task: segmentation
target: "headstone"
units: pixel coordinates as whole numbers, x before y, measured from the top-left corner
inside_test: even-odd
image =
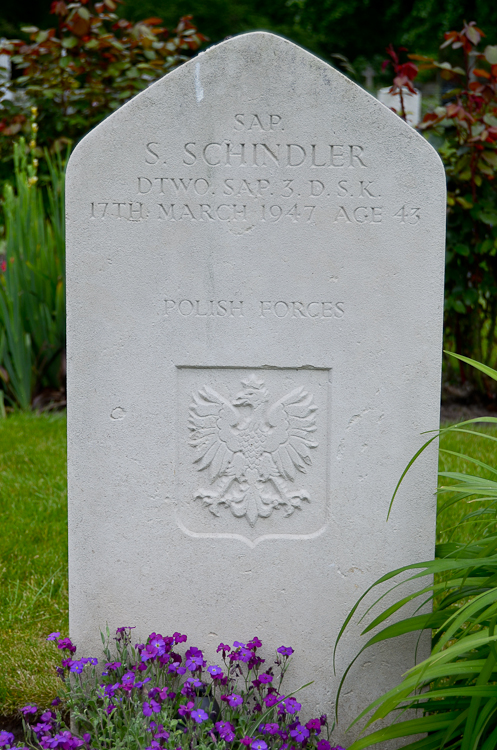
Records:
[[[77,146],[67,171],[68,436],[70,555],[70,632],[85,656],[98,652],[100,627],[135,625],[138,640],[152,631],[183,632],[217,664],[217,643],[260,637],[267,650],[289,644],[296,650],[287,689],[315,680],[301,697],[311,713],[331,712],[339,678],[333,676],[332,651],[338,631],[355,600],[377,577],[398,566],[432,557],[435,527],[436,449],[422,458],[402,487],[387,524],[389,498],[403,469],[420,444],[419,433],[438,425],[443,293],[445,182],[442,164],[432,147],[414,130],[342,74],[290,42],[265,32],[242,35],[212,48],[151,86],[103,122]],[[364,655],[347,684],[341,727],[412,663],[409,642],[403,641]],[[338,653],[338,676],[360,646],[356,631],[348,633]]]

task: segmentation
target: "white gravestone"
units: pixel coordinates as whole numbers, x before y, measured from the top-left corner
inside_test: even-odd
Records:
[[[287,689],[315,680],[301,696],[310,713],[331,712],[337,684],[332,671],[332,648],[340,626],[357,597],[379,576],[398,566],[433,556],[435,522],[436,450],[424,458],[407,479],[386,524],[388,504],[398,477],[420,443],[419,432],[438,425],[443,291],[445,184],[441,162],[431,146],[408,125],[336,70],[284,39],[258,32],[234,38],[208,50],[144,91],[92,131],[76,148],[67,171],[68,434],[70,555],[70,632],[85,656],[99,651],[99,627],[137,625],[137,640],[154,630],[187,632],[190,643],[205,649],[214,664],[218,642],[259,636],[267,649],[290,644],[296,651]],[[351,677],[343,705],[342,727],[411,663],[411,647],[405,642],[366,654]],[[339,672],[355,654],[360,642],[349,634],[339,652]]]

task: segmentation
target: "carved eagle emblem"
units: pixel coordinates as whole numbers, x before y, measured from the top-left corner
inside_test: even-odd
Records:
[[[190,446],[195,449],[194,463],[199,471],[204,471],[209,475],[211,488],[198,490],[195,495],[215,516],[219,516],[221,506],[229,507],[235,517],[245,517],[253,528],[258,518],[268,518],[275,509],[282,508],[286,517],[302,507],[302,501],[311,501],[308,492],[293,485],[298,474],[304,474],[312,463],[311,453],[319,444],[312,438],[316,428],[316,408],[312,395],[302,387],[298,387],[270,405],[269,393],[263,381],[251,374],[247,379],[241,381],[242,389],[231,401],[207,385],[193,395],[189,413]]]

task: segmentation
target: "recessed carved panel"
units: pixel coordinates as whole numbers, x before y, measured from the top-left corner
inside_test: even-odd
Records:
[[[327,451],[329,422],[330,374],[328,369],[254,368],[201,368],[179,367],[178,372],[178,497],[176,503],[180,528],[194,536],[237,536],[252,544],[266,537],[284,536],[292,538],[313,535],[323,528],[327,511]]]

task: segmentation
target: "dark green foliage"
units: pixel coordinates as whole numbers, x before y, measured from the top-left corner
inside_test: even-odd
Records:
[[[405,45],[424,53],[435,53],[447,28],[461,27],[463,22],[477,19],[482,26],[488,29],[490,43],[497,41],[497,9],[493,4],[479,0],[472,2],[465,0],[456,3],[451,0],[412,0],[408,3],[397,0],[301,0],[274,0],[269,4],[263,0],[213,0],[207,4],[204,0],[125,0],[124,14],[134,20],[145,15],[159,15],[170,27],[181,14],[192,13],[197,26],[215,43],[228,36],[256,29],[265,29],[284,35],[329,60],[339,51],[353,61],[360,57],[369,59],[382,54],[389,43]]]
[[[15,147],[15,184],[5,183],[2,209],[5,223],[5,241],[0,272],[0,386],[7,402],[22,409],[29,409],[35,397],[45,389],[59,390],[64,387],[65,367],[65,251],[64,228],[64,182],[63,163],[59,156],[52,158],[46,153],[46,162],[50,177],[46,186],[39,186],[37,171],[37,159],[29,158],[23,138]]]
[[[420,126],[438,149],[446,170],[448,191],[446,276],[445,291],[445,346],[463,352],[486,364],[495,364],[497,336],[497,183],[494,178],[497,164],[497,46],[487,44],[482,31],[473,23],[465,24],[461,32],[446,32],[443,47],[451,51],[452,63],[439,61],[418,55],[409,56],[421,63],[420,69],[437,70],[449,87],[447,104],[427,114]],[[481,388],[482,379],[476,378]]]
[[[55,25],[43,31],[35,26],[23,27],[24,34],[29,36],[29,43],[21,39],[9,39],[0,44],[0,53],[8,55],[18,74],[8,85],[13,100],[5,100],[0,111],[0,155],[4,161],[11,158],[13,136],[20,134],[30,137],[30,107],[38,106],[38,145],[55,150],[77,140],[108,115],[146,87],[182,62],[199,47],[203,39],[188,18],[182,18],[171,32],[163,27],[160,19],[154,17],[132,23],[116,15],[118,0],[105,0],[99,3],[88,0],[67,4],[62,0],[52,3]]]

